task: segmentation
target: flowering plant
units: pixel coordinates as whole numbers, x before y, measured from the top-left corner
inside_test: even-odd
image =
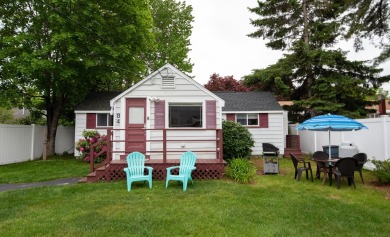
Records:
[[[80,153],[80,154],[79,158],[85,160],[83,161],[89,162],[90,158],[90,149],[91,145],[105,138],[105,135],[100,135],[99,131],[93,130],[84,130],[82,136],[83,134],[84,139],[80,139],[75,143],[76,148]],[[98,144],[100,145],[94,146],[94,152],[95,162],[101,162],[106,158],[106,154],[102,154],[98,157],[95,157],[97,153],[98,153],[102,150],[107,148],[107,141],[105,140]]]

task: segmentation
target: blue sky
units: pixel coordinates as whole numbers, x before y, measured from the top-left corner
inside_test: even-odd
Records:
[[[192,76],[202,85],[208,82],[210,75],[217,72],[221,76],[233,76],[237,80],[246,75],[250,74],[253,69],[265,68],[269,65],[274,63],[282,56],[282,52],[278,51],[274,51],[266,48],[264,40],[258,39],[253,39],[246,36],[255,30],[250,24],[250,18],[256,19],[256,15],[250,13],[246,8],[256,6],[257,0],[186,0],[186,4],[193,6],[193,14],[195,18],[193,25],[193,32],[191,38],[191,51],[189,56],[194,64]],[[340,47],[344,50],[350,51],[348,58],[355,60],[365,60],[372,59],[379,51],[369,44],[364,52],[355,53],[352,47],[352,43],[343,43]],[[380,66],[384,69],[384,74],[390,74],[390,61]],[[386,85],[384,88],[390,91],[390,85]]]

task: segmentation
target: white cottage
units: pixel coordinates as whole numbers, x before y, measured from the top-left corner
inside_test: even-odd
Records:
[[[218,176],[222,176],[224,162],[222,158],[222,109],[226,102],[171,65],[167,64],[151,74],[127,90],[121,93],[108,93],[90,97],[82,104],[76,108],[76,141],[82,138],[83,129],[96,129],[102,134],[108,134],[110,139],[110,160],[117,163],[123,162],[127,154],[136,150],[147,155],[149,165],[158,164],[162,170],[154,169],[160,173],[157,178],[163,178],[166,167],[178,162],[178,159],[182,153],[189,150],[194,152],[198,155],[197,170],[194,174],[195,177],[214,176],[211,172]],[[103,101],[111,96],[111,100],[106,104],[102,104]],[[198,168],[203,162],[205,165],[203,170]]]
[[[222,176],[225,163],[223,159],[222,119],[237,121],[247,127],[255,140],[254,155],[261,154],[263,142],[272,143],[277,146],[283,151],[285,138],[287,131],[287,114],[279,105],[276,100],[270,92],[211,92],[195,81],[171,65],[167,64],[123,92],[111,92],[92,95],[76,108],[76,133],[75,141],[82,138],[83,129],[96,129],[102,134],[108,134],[109,149],[107,153],[108,158],[103,171],[96,170],[91,162],[91,181],[97,180],[122,178],[126,155],[134,151],[138,151],[146,155],[148,165],[154,167],[153,178],[161,179],[165,178],[165,168],[177,164],[182,153],[190,150],[197,154],[197,168],[193,175],[197,178],[218,178]]]

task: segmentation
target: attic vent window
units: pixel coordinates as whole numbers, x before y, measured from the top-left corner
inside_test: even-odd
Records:
[[[175,87],[175,83],[174,76],[163,76],[162,79],[162,88],[173,88]]]

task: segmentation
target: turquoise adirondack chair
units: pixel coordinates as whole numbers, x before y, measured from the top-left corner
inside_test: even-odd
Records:
[[[189,151],[184,153],[183,153],[180,160],[180,166],[176,166],[170,167],[167,168],[166,189],[168,186],[168,184],[170,180],[175,180],[183,183],[183,191],[186,191],[188,181],[190,181],[193,183],[191,175],[192,171],[196,169],[195,164],[197,157],[193,152]],[[178,169],[178,173],[176,176],[175,174],[171,174],[172,169]]]
[[[138,152],[132,152],[132,153],[128,155],[126,159],[127,161],[128,167],[123,169],[126,174],[127,180],[127,188],[130,193],[131,189],[131,186],[132,182],[137,181],[148,181],[150,189],[152,188],[152,172],[153,168],[148,166],[145,166],[145,156],[142,154]],[[149,170],[147,175],[145,175],[145,169]]]

